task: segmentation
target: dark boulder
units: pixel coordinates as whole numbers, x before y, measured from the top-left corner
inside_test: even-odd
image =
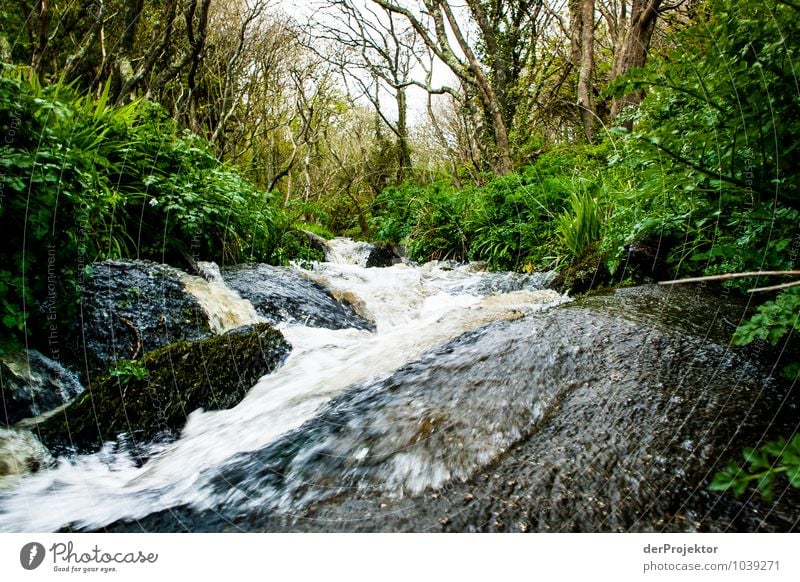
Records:
[[[755,495],[743,498],[707,491],[712,475],[766,435],[787,434],[796,421],[796,404],[770,375],[770,363],[752,352],[730,349],[731,322],[739,319],[743,306],[700,290],[648,286],[585,299],[515,321],[494,323],[465,335],[380,380],[356,387],[332,401],[316,418],[260,450],[242,453],[208,475],[204,491],[213,509],[199,510],[184,506],[127,524],[119,522],[111,529],[279,531],[513,531],[567,532],[792,530],[798,520],[797,495],[789,490],[775,507],[766,505]],[[776,420],[773,412],[781,407],[787,411],[786,425]]]
[[[81,315],[69,337],[64,360],[80,373],[84,381],[107,370],[120,360],[130,359],[177,341],[194,340],[207,336],[210,332],[207,316],[195,299],[185,291],[180,281],[180,272],[171,267],[148,261],[105,261],[91,265],[91,274],[85,278],[82,290]]]
[[[674,236],[647,235],[630,244],[625,246],[625,257],[619,266],[615,277],[620,280],[628,278],[643,281],[657,281],[669,279],[671,275],[667,260],[670,253],[680,241]]]
[[[374,243],[367,256],[365,265],[367,268],[380,267],[378,268],[390,267],[395,264],[402,262],[403,252],[401,248],[393,246],[387,243]]]
[[[4,354],[0,359],[0,405],[0,424],[12,425],[25,418],[34,417],[65,404],[83,391],[83,387],[75,374],[64,368],[59,362],[50,359],[34,350]]]
[[[348,302],[335,299],[325,287],[299,274],[296,270],[262,264],[256,265],[242,265],[224,269],[222,274],[226,284],[252,303],[259,315],[274,324],[287,321],[300,323],[313,327],[336,329],[352,328],[374,330],[374,325],[360,317]]]
[[[104,442],[115,440],[123,433],[136,441],[143,441],[164,433],[170,435],[184,426],[187,415],[198,408],[209,410],[230,408],[238,403],[261,376],[273,371],[282,363],[291,348],[282,335],[267,324],[256,325],[192,343],[180,342],[152,351],[136,361],[123,363],[109,375],[94,379],[85,392],[62,411],[44,420],[36,427],[45,445],[55,452],[73,449],[84,451],[98,449]]]

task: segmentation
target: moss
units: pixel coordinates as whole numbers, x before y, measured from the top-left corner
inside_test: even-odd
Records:
[[[147,372],[140,378],[130,375],[103,376],[91,382],[86,391],[60,413],[44,420],[37,427],[41,440],[56,453],[72,447],[81,450],[96,450],[104,442],[117,439],[120,434],[129,434],[136,440],[149,439],[161,433],[176,431],[184,425],[187,415],[199,407],[209,410],[230,408],[238,403],[259,378],[277,368],[289,352],[290,347],[281,334],[265,323],[195,342],[180,342],[150,352],[137,361]]]
[[[597,288],[607,286],[611,281],[611,275],[606,267],[604,254],[595,249],[589,249],[583,255],[557,274],[550,285],[551,288],[561,292],[569,292],[574,295],[582,294]]]

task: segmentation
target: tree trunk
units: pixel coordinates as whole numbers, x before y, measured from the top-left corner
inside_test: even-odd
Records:
[[[376,4],[388,11],[405,17],[424,43],[453,73],[464,85],[474,88],[480,97],[486,116],[486,120],[491,127],[497,160],[495,170],[504,176],[512,171],[512,162],[507,122],[504,118],[502,104],[500,99],[476,54],[448,0],[422,0],[426,13],[430,18],[430,23],[424,23],[408,8],[392,0],[371,0]],[[469,6],[474,16],[477,3],[471,2]],[[455,41],[457,49],[453,47],[451,39]]]
[[[502,108],[492,92],[493,99],[488,103],[490,108],[490,112],[494,125],[493,130],[498,151],[499,163],[499,173],[504,176],[511,173],[513,169],[510,144],[507,128],[502,113]]]
[[[124,3],[123,20],[123,32],[119,44],[119,52],[114,64],[114,74],[112,87],[116,100],[120,99],[124,89],[134,75],[133,63],[135,44],[139,21],[143,10],[144,0],[131,0]]]
[[[409,143],[407,121],[407,96],[405,87],[398,88],[396,97],[398,108],[397,135],[398,137],[398,182],[403,182],[411,173],[412,164]]]
[[[612,80],[635,68],[639,68],[645,65],[661,5],[661,0],[633,0],[630,16],[621,51],[616,55],[612,68]],[[640,103],[643,96],[640,91],[615,100],[612,104],[611,113],[612,118],[617,117],[620,112],[629,106],[634,106]]]
[[[47,37],[49,14],[49,3],[45,0],[38,0],[35,5],[36,20],[31,19],[36,28],[32,34],[33,42],[33,46],[31,62],[31,68],[36,75],[41,76],[43,70],[44,58],[44,54],[47,47]]]
[[[579,25],[579,31],[572,31],[572,51],[573,59],[578,58],[580,63],[577,90],[577,104],[582,122],[586,139],[589,144],[593,141],[593,128],[596,116],[592,93],[592,81],[594,70],[594,20],[595,4],[594,0],[581,0],[580,3],[572,1],[570,8],[575,10],[580,15],[573,18],[573,22]],[[578,47],[574,46],[578,40]]]

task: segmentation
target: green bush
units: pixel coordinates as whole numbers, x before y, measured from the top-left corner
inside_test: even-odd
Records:
[[[612,216],[613,227],[622,231],[621,222],[637,234],[666,231],[680,236],[684,242],[675,249],[671,258],[677,275],[706,274],[763,268],[787,268],[789,261],[785,248],[794,239],[800,214],[800,166],[793,162],[800,137],[800,94],[796,91],[797,63],[800,56],[800,11],[776,0],[710,0],[708,16],[674,36],[675,49],[650,59],[647,69],[634,71],[611,89],[619,94],[646,89],[648,94],[636,115],[636,131],[627,136],[627,161],[637,168],[638,188],[632,205],[641,211],[637,220],[623,214]]]
[[[93,261],[109,258],[144,258],[181,264],[189,257],[227,263],[245,261],[285,262],[306,250],[301,239],[291,236],[292,223],[270,194],[259,191],[243,179],[234,169],[218,161],[207,143],[195,135],[179,130],[158,105],[138,101],[119,107],[109,105],[108,89],[97,99],[79,96],[63,82],[44,86],[22,69],[4,66],[0,75],[0,130],[5,137],[0,146],[0,227],[6,241],[0,253],[0,302],[3,326],[18,338],[25,332],[44,335],[60,319],[72,324],[84,270]]]
[[[471,191],[472,204],[468,227],[471,234],[470,259],[487,261],[491,268],[504,270],[533,269],[535,265],[542,262],[552,235],[552,220],[567,189],[550,176],[545,176],[534,167],[528,167],[517,173],[502,177],[497,177]]]
[[[572,151],[560,149],[543,154],[534,163],[508,176],[487,176],[484,182],[470,185],[460,189],[444,180],[426,186],[407,183],[400,186],[387,188],[377,197],[373,205],[373,229],[379,240],[408,246],[410,257],[416,260],[449,259],[486,261],[492,269],[515,270],[543,269],[555,263],[570,251],[556,236],[556,219],[566,208],[573,193],[584,192],[597,196],[603,195],[605,187],[617,180],[618,171],[609,170],[604,147]],[[599,226],[599,222],[592,225],[592,240],[596,239]]]
[[[405,183],[399,186],[386,188],[378,195],[373,203],[372,227],[378,241],[406,245],[409,258],[420,261],[453,259],[462,261],[466,260],[469,243],[465,226],[467,207],[465,194],[446,182],[436,182],[426,186]]]

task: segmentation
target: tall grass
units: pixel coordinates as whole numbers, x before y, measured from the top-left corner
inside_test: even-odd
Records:
[[[600,210],[597,200],[586,192],[580,194],[572,193],[568,199],[568,208],[556,217],[556,223],[555,230],[558,240],[566,247],[573,258],[580,257],[586,249],[598,241],[600,237],[601,227],[601,217]]]

